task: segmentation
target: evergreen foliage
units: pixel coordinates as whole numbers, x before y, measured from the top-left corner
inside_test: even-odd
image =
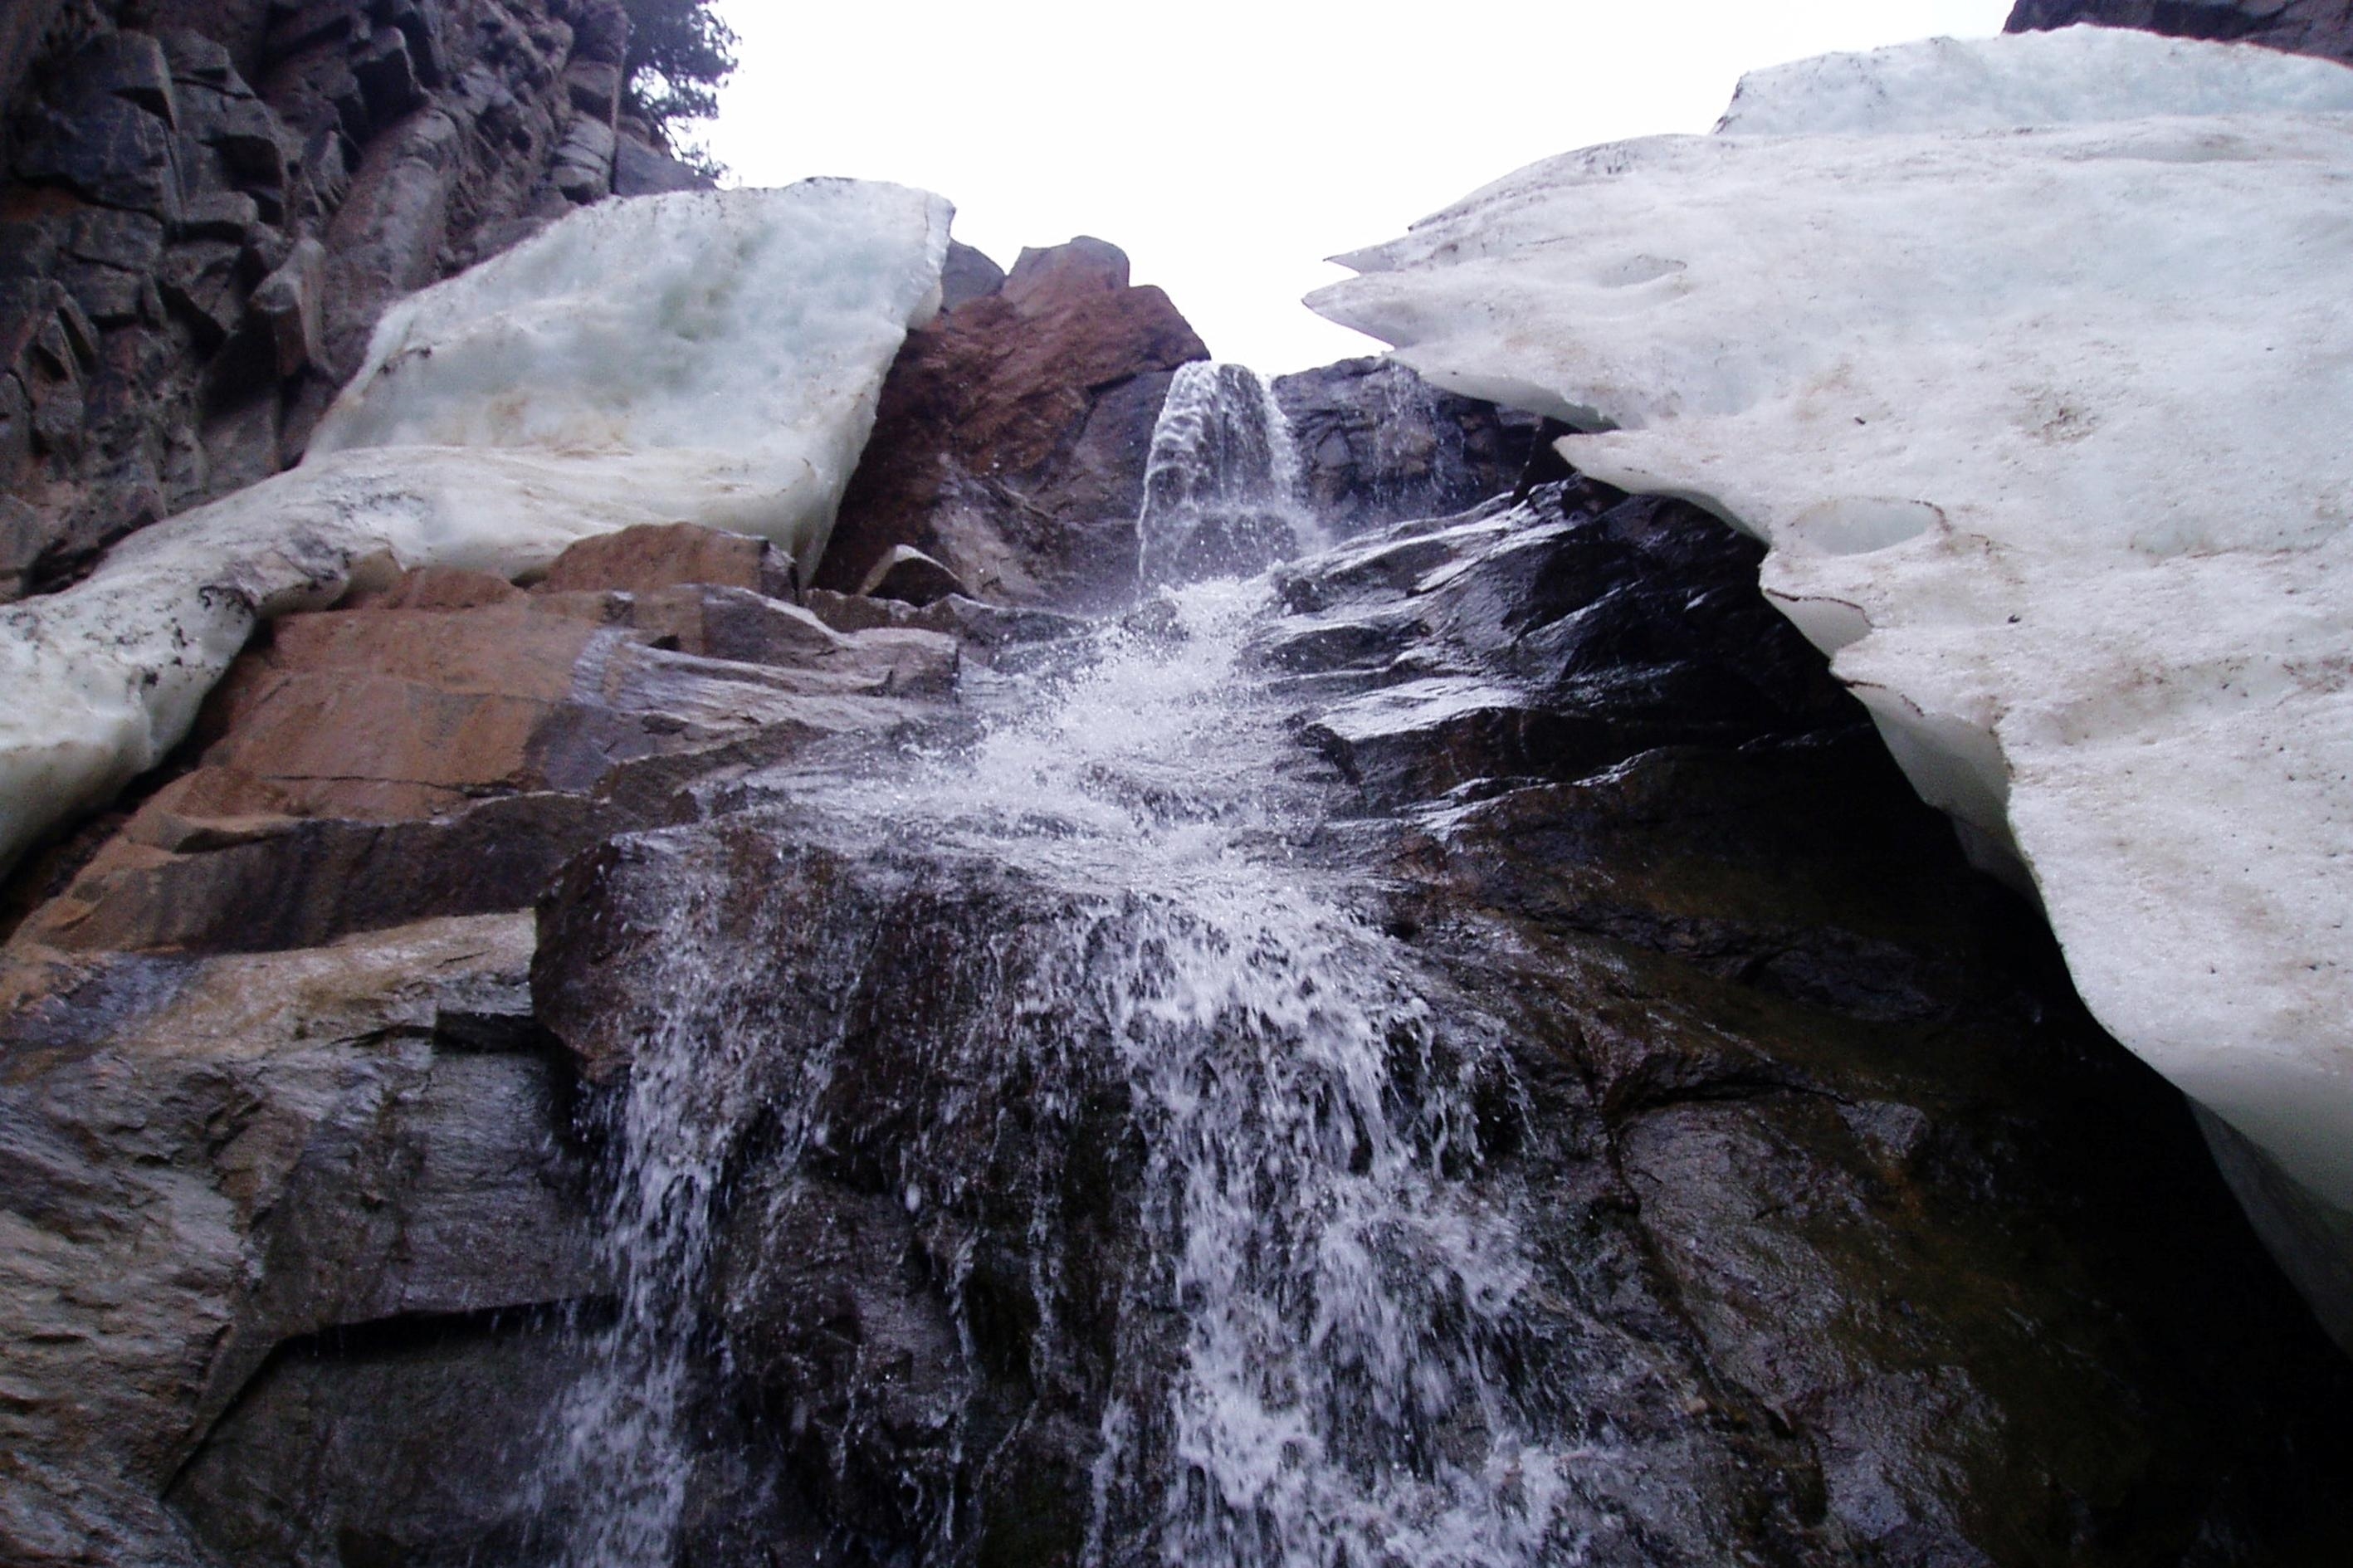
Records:
[[[676,147],[676,122],[712,117],[716,111],[715,89],[734,70],[736,35],[712,9],[711,0],[624,0],[633,26],[626,67],[627,108],[643,118]],[[681,151],[693,162],[701,149],[684,148]]]

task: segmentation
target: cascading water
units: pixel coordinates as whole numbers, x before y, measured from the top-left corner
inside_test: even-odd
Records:
[[[857,780],[772,779],[801,824],[819,815],[879,854],[1010,866],[1066,897],[1050,927],[1006,934],[982,976],[986,1017],[1019,1022],[943,1040],[925,1074],[952,1084],[1027,1074],[1038,1103],[1071,1097],[1078,1068],[1121,1084],[1140,1156],[1139,1245],[1122,1285],[1123,1351],[1102,1404],[1085,1561],[1248,1568],[1452,1568],[1567,1559],[1554,1530],[1563,1457],[1546,1450],[1504,1369],[1516,1359],[1514,1304],[1529,1280],[1522,1238],[1506,1205],[1472,1189],[1490,1123],[1514,1098],[1495,1026],[1350,906],[1347,882],[1309,853],[1329,794],[1254,677],[1247,649],[1272,602],[1266,583],[1227,576],[1162,592],[1162,610],[1101,631],[1092,658],[1052,677],[980,680],[972,700],[996,713],[974,742],[914,763],[894,757]],[[585,1499],[573,1556],[581,1568],[670,1562],[693,1463],[685,1423],[715,1190],[754,1098],[783,1127],[767,1134],[789,1161],[827,1137],[817,1100],[838,1068],[831,1050],[810,1051],[785,1089],[746,1084],[758,1034],[733,1016],[697,923],[723,898],[702,888],[661,938],[665,994],[611,1129],[615,1183],[605,1241],[623,1305],[572,1408],[555,1489]],[[1166,576],[1213,559],[1201,534],[1286,554],[1297,523],[1273,503],[1291,470],[1263,384],[1240,366],[1189,367],[1179,378],[1156,438],[1144,542]],[[908,1214],[956,1206],[980,1175],[954,1164],[948,1124],[976,1113],[961,1090],[894,1149]],[[1045,1210],[1035,1215],[1033,1361],[1054,1356],[1060,1240]],[[932,1504],[928,1561],[957,1561],[953,1497]],[[950,1278],[958,1335],[972,1339],[961,1277]]]
[[[572,1519],[566,1560],[574,1568],[640,1568],[670,1562],[693,1467],[691,1443],[682,1425],[695,1377],[696,1299],[711,1264],[712,1207],[730,1151],[755,1094],[749,1062],[758,1039],[729,1014],[729,995],[713,969],[711,919],[725,891],[715,885],[670,908],[659,946],[665,958],[649,1011],[662,1026],[638,1045],[619,1099],[605,1108],[607,1181],[597,1244],[618,1299],[613,1320],[586,1330],[594,1368],[559,1409],[554,1462],[533,1480],[535,1510]]]
[[[1178,367],[1152,439],[1138,526],[1142,580],[1148,586],[1248,575],[1326,541],[1301,502],[1299,461],[1286,418],[1267,382],[1246,366],[1197,362]]]
[[[1366,925],[1293,847],[1313,829],[1314,791],[1280,786],[1286,739],[1271,712],[1249,700],[1243,646],[1267,604],[1263,584],[1220,580],[1174,595],[1180,642],[1125,636],[1060,698],[990,735],[969,765],[946,768],[881,808],[910,820],[952,822],[979,848],[1057,865],[1075,886],[1115,880],[1124,895],[1087,947],[1146,1142],[1145,1215],[1163,1277],[1134,1287],[1174,1300],[1184,1318],[1183,1367],[1170,1386],[1138,1383],[1105,1413],[1104,1493],[1123,1488],[1158,1517],[1161,1557],[1173,1564],[1518,1563],[1545,1539],[1551,1467],[1532,1462],[1493,1364],[1523,1272],[1514,1224],[1449,1182],[1481,1159],[1472,1087],[1497,1066],[1481,1042],[1441,1033],[1398,947]]]

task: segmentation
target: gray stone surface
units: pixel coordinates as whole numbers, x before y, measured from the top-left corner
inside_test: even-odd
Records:
[[[1535,418],[1432,388],[1409,367],[1382,358],[1358,358],[1274,378],[1274,397],[1290,423],[1300,457],[1304,500],[1314,515],[1335,533],[1347,534],[1410,518],[1445,515],[1514,489],[1532,453],[1538,423]]]
[[[981,250],[952,239],[943,276],[943,310],[953,310],[966,302],[994,294],[1003,287],[1007,278],[1005,270]]]
[[[268,339],[276,372],[280,379],[289,378],[317,360],[322,353],[327,251],[318,240],[305,238],[294,246],[286,261],[256,286],[248,305]]]
[[[0,1318],[8,1323],[0,1554],[12,1563],[179,1563],[198,1560],[159,1501],[167,1485],[281,1342],[399,1316],[534,1306],[594,1295],[581,1167],[556,1135],[550,1059],[541,1054],[481,1054],[481,1019],[516,1015],[532,940],[528,916],[430,923],[282,958],[154,959],[111,956],[83,964],[9,966],[0,1071],[0,1173],[7,1245],[0,1253]]]
[[[638,196],[708,187],[711,181],[690,166],[636,134],[624,132],[618,138],[615,155],[613,179],[616,196]]]

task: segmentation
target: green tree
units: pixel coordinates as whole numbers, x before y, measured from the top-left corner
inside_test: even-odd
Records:
[[[716,111],[716,89],[735,69],[736,35],[711,9],[710,0],[624,0],[633,27],[626,64],[625,90],[628,111],[642,117],[688,161],[712,172],[708,156],[700,147],[681,146],[676,132],[679,122],[711,118]]]

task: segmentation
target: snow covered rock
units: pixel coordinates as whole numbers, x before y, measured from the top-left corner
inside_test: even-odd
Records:
[[[2256,48],[2074,29],[1963,44],[1945,40],[1782,68],[1745,82],[1722,133],[1599,146],[1526,167],[1346,263],[1363,274],[1310,300],[1325,315],[1397,344],[1398,357],[1443,387],[1563,418],[1583,431],[1562,444],[1579,469],[1623,488],[1694,498],[1769,542],[1764,585],[1864,700],[1915,786],[1960,821],[1978,855],[2039,891],[2086,1000],[2106,1027],[2253,1143],[2341,1221],[2353,1193],[2353,70]],[[2336,1324],[2353,1344],[2353,1291]]]
[[[941,198],[901,186],[813,180],[781,190],[682,194],[597,207],[570,217],[526,245],[396,305],[379,324],[364,367],[328,414],[301,468],[132,535],[83,584],[0,613],[0,680],[12,697],[0,717],[0,865],[50,826],[106,798],[174,746],[259,619],[333,602],[358,575],[437,564],[520,575],[543,567],[575,540],[635,524],[688,521],[763,536],[789,551],[806,573],[822,553],[842,493],[871,427],[879,390],[909,324],[935,310],[951,209]]]

